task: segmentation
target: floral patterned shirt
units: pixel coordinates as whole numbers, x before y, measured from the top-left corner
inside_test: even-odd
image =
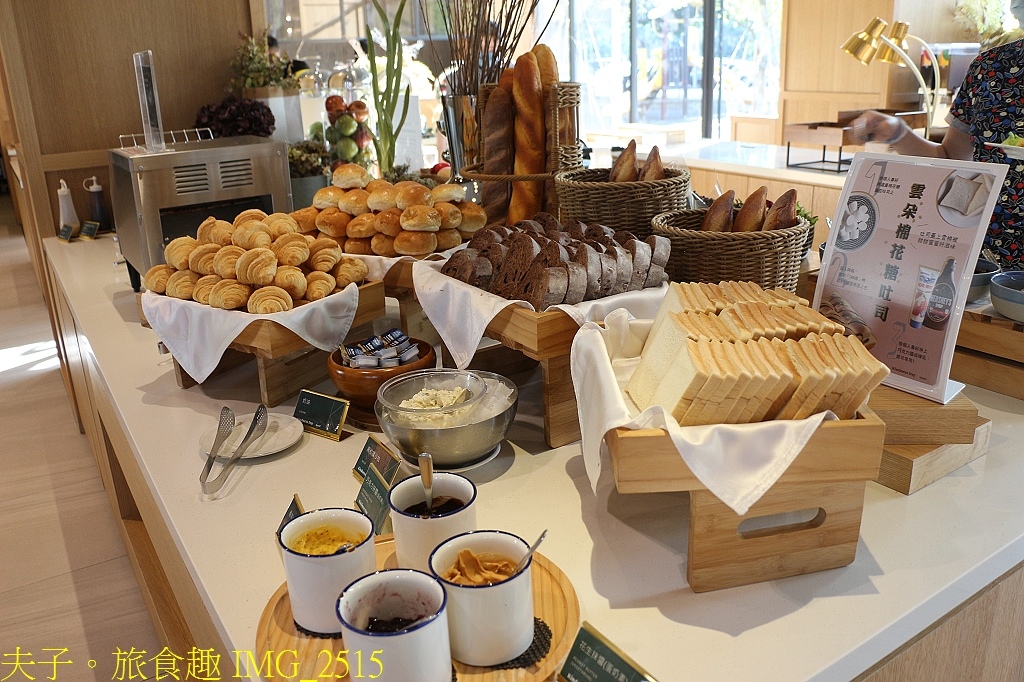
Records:
[[[1024,160],[1009,158],[1003,150],[984,146],[984,142],[1001,143],[1011,133],[1024,137],[1024,39],[982,52],[973,62],[951,107],[948,119],[949,124],[972,137],[975,161],[1007,164],[1009,169],[992,216],[985,242],[999,258],[1004,268],[1024,269]]]

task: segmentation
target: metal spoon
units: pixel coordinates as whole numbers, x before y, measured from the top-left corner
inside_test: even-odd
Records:
[[[422,483],[425,491],[426,511],[429,512],[432,507],[433,497],[432,493],[433,471],[432,455],[428,453],[423,453],[418,456],[418,461]]]
[[[217,432],[204,468],[200,476],[201,485],[206,481],[211,471],[218,453],[223,444],[235,427],[235,416],[230,408],[225,406],[221,412]]]
[[[546,528],[532,545],[527,552],[519,562],[516,567],[510,578],[514,577],[524,570],[532,556],[546,536],[547,530]]]

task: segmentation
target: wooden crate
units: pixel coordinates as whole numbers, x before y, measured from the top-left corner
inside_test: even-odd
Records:
[[[986,312],[966,311],[961,322],[951,373],[951,378],[1020,399],[1024,399],[1024,324],[995,314],[991,307]]]
[[[638,430],[616,429],[606,434],[616,486],[620,493],[689,491],[690,497],[687,579],[695,593],[726,588],[849,565],[855,559],[866,483],[878,476],[886,425],[869,409],[864,409],[856,419],[823,423],[783,475],[745,515],[738,515],[711,494],[686,466],[667,433],[662,430]],[[747,531],[740,526],[748,521],[781,514],[801,516],[801,520]]]

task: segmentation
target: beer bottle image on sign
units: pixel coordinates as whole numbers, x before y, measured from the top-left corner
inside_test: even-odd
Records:
[[[955,258],[947,258],[940,275],[936,281],[929,298],[928,306],[924,321],[924,326],[936,330],[943,330],[946,326],[951,315],[956,295],[956,289],[954,283],[953,274],[955,267]]]

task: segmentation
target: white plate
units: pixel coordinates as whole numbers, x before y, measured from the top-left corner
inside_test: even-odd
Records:
[[[303,435],[303,424],[292,416],[277,414],[268,414],[267,429],[263,436],[249,447],[241,459],[247,459],[271,455],[284,450],[298,442]],[[229,458],[241,442],[249,428],[254,415],[250,413],[236,417],[236,426],[220,448],[218,458]],[[213,428],[206,432],[200,437],[199,444],[204,454],[208,455],[215,439],[217,429]]]
[[[1024,147],[1005,144],[983,143],[988,147],[997,148],[1002,149],[1007,156],[1012,158],[1024,160]]]

